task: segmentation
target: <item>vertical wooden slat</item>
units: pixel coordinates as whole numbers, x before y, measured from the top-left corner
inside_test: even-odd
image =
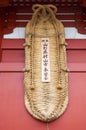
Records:
[[[1,63],[2,55],[2,51],[1,46],[3,35],[3,33],[4,21],[3,11],[0,7],[0,61]]]

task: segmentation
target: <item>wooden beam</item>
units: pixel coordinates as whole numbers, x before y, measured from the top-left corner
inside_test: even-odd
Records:
[[[3,35],[3,30],[4,20],[2,10],[0,7],[0,63],[1,61],[2,55],[2,51],[1,46]]]

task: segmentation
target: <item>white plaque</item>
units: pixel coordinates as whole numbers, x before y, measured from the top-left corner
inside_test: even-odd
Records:
[[[42,38],[42,43],[41,41],[42,47],[42,82],[50,82],[50,64],[49,51],[49,39],[47,38]]]

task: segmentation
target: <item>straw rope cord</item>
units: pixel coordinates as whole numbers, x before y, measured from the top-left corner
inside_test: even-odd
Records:
[[[57,9],[55,6],[51,5],[41,5],[37,4],[32,7],[34,13],[32,19],[28,25],[27,23],[26,30],[26,35],[24,47],[25,47],[25,65],[24,74],[25,94],[25,105],[28,111],[36,118],[47,122],[55,119],[61,115],[64,111],[66,108],[68,101],[68,91],[67,82],[68,82],[67,78],[68,72],[66,64],[66,52],[65,45],[66,47],[64,32],[64,28],[62,24],[59,20],[57,20],[55,16]],[[38,65],[39,67],[39,62],[37,59],[37,55],[39,55],[40,51],[38,53],[38,48],[41,49],[40,46],[41,38],[45,38],[44,37],[51,39],[50,44],[51,52],[51,63],[55,62],[58,65],[52,65],[51,68],[52,68],[51,71],[52,71],[53,67],[56,67],[56,69],[50,74],[56,75],[57,72],[57,79],[55,76],[55,80],[52,76],[52,78],[57,85],[57,90],[54,88],[51,90],[51,86],[56,86],[54,83],[40,83],[42,82],[38,81],[38,78],[40,81],[39,68],[35,67],[35,61],[38,61]],[[43,112],[46,108],[48,110],[48,105],[52,102],[48,101],[48,99],[50,96],[51,94],[51,97],[55,98],[56,103],[53,110],[52,110],[51,114],[48,114],[47,117],[42,113],[42,109],[43,109]],[[49,25],[52,30],[52,31],[51,35],[48,30],[49,26],[48,28]],[[38,77],[34,74],[38,71],[38,73],[39,77]],[[54,44],[56,44],[52,46],[51,41],[53,41]],[[54,48],[56,51],[56,53],[53,53]],[[40,93],[42,94],[43,92],[42,98],[41,97]],[[43,101],[42,100],[44,101],[40,103],[39,101]],[[41,106],[45,107],[44,108],[41,108]],[[40,60],[40,64],[41,66],[41,62]],[[54,71],[56,71],[55,74],[54,73]],[[53,95],[55,92],[55,96]],[[43,97],[46,99],[42,99]],[[41,109],[39,109],[39,105],[40,107]],[[54,60],[55,55],[56,57]],[[41,57],[39,56],[38,56],[39,58]],[[39,91],[39,92],[37,91],[38,89]],[[39,97],[36,96],[39,95]],[[41,28],[41,33],[40,31]],[[48,92],[50,91],[51,93]],[[39,27],[39,31],[38,29]],[[37,42],[38,40],[38,44]],[[57,97],[56,95],[57,93]],[[38,98],[38,102],[37,100]]]

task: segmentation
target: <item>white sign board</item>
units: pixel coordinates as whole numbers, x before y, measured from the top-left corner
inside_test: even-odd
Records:
[[[49,39],[47,38],[42,38],[42,43],[41,41],[42,49],[42,82],[50,82],[50,63],[49,50]]]

